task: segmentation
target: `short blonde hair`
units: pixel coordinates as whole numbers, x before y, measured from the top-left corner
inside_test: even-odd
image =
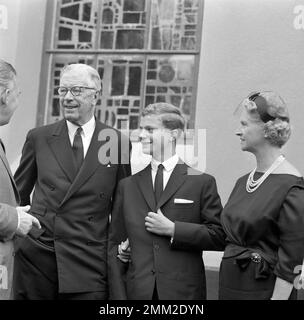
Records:
[[[180,109],[168,103],[161,102],[159,103],[150,104],[144,108],[141,114],[142,117],[152,115],[159,115],[162,122],[163,127],[169,129],[169,130],[173,130],[177,129],[184,130],[185,124],[185,120],[182,115]]]

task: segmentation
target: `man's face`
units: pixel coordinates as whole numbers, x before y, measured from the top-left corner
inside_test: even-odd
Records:
[[[82,125],[89,121],[93,117],[95,110],[95,106],[97,102],[97,91],[96,84],[92,81],[90,76],[87,72],[82,69],[76,67],[66,72],[61,76],[60,82],[60,87],[64,87],[69,88],[77,86],[80,87],[88,87],[94,89],[81,88],[80,94],[76,96],[69,91],[64,95],[60,95],[60,104],[63,114],[64,118],[77,125]]]
[[[9,83],[8,88],[0,88],[0,99],[2,99],[0,109],[0,125],[3,125],[8,124],[14,112],[17,108],[19,105],[19,99],[20,91],[16,79],[14,79]]]
[[[143,153],[150,155],[155,159],[159,161],[163,162],[165,155],[172,147],[172,138],[171,131],[163,126],[160,117],[156,115],[148,115],[141,118],[140,125],[140,133],[139,137],[142,145],[142,149]]]

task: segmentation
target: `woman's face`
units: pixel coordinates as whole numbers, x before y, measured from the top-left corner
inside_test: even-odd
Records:
[[[268,141],[265,139],[264,124],[257,116],[251,114],[247,111],[245,107],[244,107],[241,114],[240,119],[240,125],[235,134],[240,137],[241,150],[245,151],[254,152],[258,150],[258,149]]]

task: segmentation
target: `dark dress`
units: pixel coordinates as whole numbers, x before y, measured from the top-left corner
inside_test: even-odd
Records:
[[[278,277],[292,283],[297,275],[294,271],[295,266],[302,265],[304,253],[304,178],[288,174],[271,174],[252,194],[246,191],[247,174],[238,180],[223,210],[221,218],[223,227],[227,237],[227,244],[221,264],[219,284],[219,299],[256,300],[266,300],[271,298],[276,278]],[[297,295],[294,289],[289,299],[291,300]],[[257,172],[254,179],[260,178],[262,174]]]

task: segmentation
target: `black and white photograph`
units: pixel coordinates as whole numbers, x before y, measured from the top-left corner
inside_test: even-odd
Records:
[[[0,0],[0,300],[17,302],[21,300],[57,301],[55,308],[65,301],[86,300],[85,308],[90,309],[89,301],[94,301],[88,319],[105,316],[122,318],[172,316],[210,316],[228,302],[244,300],[304,300],[304,0]],[[269,310],[276,302],[269,302]]]

